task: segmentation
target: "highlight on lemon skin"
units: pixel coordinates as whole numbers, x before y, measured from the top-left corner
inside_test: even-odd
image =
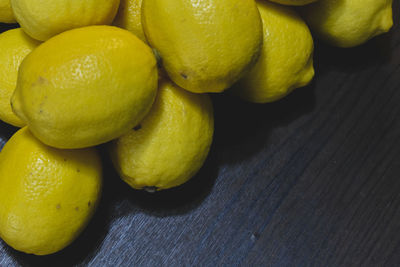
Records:
[[[0,34],[0,112],[0,120],[17,127],[21,127],[25,125],[23,121],[13,113],[10,103],[11,97],[15,89],[17,82],[18,70],[20,65],[24,58],[41,43],[31,38],[25,34],[21,28],[9,30]]]
[[[117,12],[119,5],[119,0],[82,0],[78,1],[60,0],[56,1],[50,0],[10,0],[13,12],[17,21],[28,35],[35,39],[44,41],[58,34],[71,29],[93,25],[107,25],[111,24]]]
[[[201,167],[207,157],[212,141],[214,129],[214,121],[212,105],[209,95],[203,94],[195,94],[187,91],[166,80],[161,80],[157,98],[150,112],[143,121],[128,133],[110,143],[110,154],[115,167],[123,180],[132,187],[136,189],[143,189],[150,191],[163,190],[181,185],[194,176]]]
[[[350,47],[354,47],[362,44],[374,37],[389,31],[393,25],[392,6],[392,0],[322,0],[313,4],[302,7],[301,12],[311,29],[319,38],[332,45],[345,48]]]
[[[11,7],[10,0],[0,0],[0,23],[16,23],[16,21]]]
[[[45,42],[28,55],[20,66],[17,86],[11,99],[14,112],[27,124],[34,135],[40,140],[46,144],[54,147],[71,149],[89,147],[110,141],[126,133],[141,121],[150,109],[155,98],[158,84],[157,63],[151,48],[133,34],[126,30],[110,26],[90,26],[64,32]]]
[[[60,150],[46,146],[34,137],[26,126],[14,134],[4,147],[0,155],[0,237],[11,247],[21,252],[38,255],[46,255],[58,252],[73,242],[84,229],[94,214],[101,195],[102,179],[101,159],[95,148],[76,150]]]
[[[284,97],[297,88],[302,87],[310,83],[314,76],[313,57],[313,40],[310,32],[307,26],[300,16],[290,7],[283,6],[266,1],[256,0],[263,21],[264,37],[264,42],[260,57],[255,66],[237,83],[231,89],[233,93],[250,102],[259,103],[264,103],[276,101]]]

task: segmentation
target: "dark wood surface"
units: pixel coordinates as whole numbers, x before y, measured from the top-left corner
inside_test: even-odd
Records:
[[[152,194],[132,190],[117,178],[110,165],[106,162],[105,184],[103,198],[95,217],[78,240],[65,250],[55,255],[39,257],[16,252],[0,241],[0,266],[63,266],[80,265],[103,266],[287,266],[400,266],[400,39],[399,16],[395,13],[396,25],[390,33],[375,39],[360,47],[352,49],[333,48],[316,41],[315,66],[317,72],[314,82],[308,87],[299,89],[283,100],[273,104],[261,105],[246,104],[228,95],[213,95],[216,120],[215,140],[207,162],[197,176],[187,184],[174,190]],[[16,130],[1,123],[0,134],[4,141]],[[396,0],[395,11],[400,8]]]

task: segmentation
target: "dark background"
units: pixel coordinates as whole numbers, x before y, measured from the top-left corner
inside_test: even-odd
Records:
[[[316,41],[315,62],[316,76],[311,85],[297,90],[282,101],[264,105],[247,104],[227,95],[213,95],[216,120],[215,138],[208,160],[197,176],[184,186],[169,191],[152,194],[132,190],[120,180],[107,162],[103,197],[96,215],[82,235],[68,248],[55,255],[39,257],[16,252],[0,241],[0,266],[60,266],[81,265],[104,266],[215,265],[290,266],[400,266],[400,53],[399,4],[395,1],[395,25],[391,32],[354,49],[333,48]],[[0,123],[0,137],[5,141],[16,129]],[[0,23],[1,32],[10,27]]]

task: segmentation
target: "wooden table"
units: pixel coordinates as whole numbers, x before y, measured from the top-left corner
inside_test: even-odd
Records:
[[[213,97],[215,107],[216,129],[214,144],[206,164],[193,180],[180,188],[155,194],[134,191],[122,182],[112,170],[111,165],[107,164],[103,198],[95,217],[79,239],[59,254],[43,257],[32,256],[16,252],[0,241],[0,266],[62,266],[67,265],[120,266],[222,266],[400,266],[400,40],[399,5],[396,1],[395,8],[396,25],[390,33],[375,39],[360,47],[352,49],[333,48],[316,41],[315,61],[316,77],[310,86],[298,90],[280,102],[264,105],[246,104],[228,95],[217,95]],[[0,135],[5,140],[16,130],[1,123]]]

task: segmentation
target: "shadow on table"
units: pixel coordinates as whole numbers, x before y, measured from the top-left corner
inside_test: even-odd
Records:
[[[323,75],[325,72],[334,71],[345,73],[356,73],[366,69],[370,69],[372,67],[378,67],[390,61],[392,58],[393,49],[391,47],[396,45],[395,42],[398,42],[395,37],[396,32],[392,29],[390,32],[373,38],[363,45],[351,48],[342,48],[331,46],[321,41],[317,40],[315,42],[315,48],[314,59],[315,67],[317,71],[317,75]]]
[[[275,129],[289,124],[306,114],[310,113],[315,109],[314,81],[306,87],[296,89],[290,94],[281,100],[276,102],[264,104],[257,104],[246,102],[228,93],[213,96],[215,112],[215,143],[216,149],[219,154],[218,158],[221,164],[233,164],[242,162],[253,155],[264,149],[268,144],[270,133]]]
[[[183,185],[173,189],[152,193],[133,190],[119,179],[117,174],[110,173],[115,191],[112,195],[120,201],[128,200],[129,204],[121,207],[131,206],[130,209],[121,209],[115,217],[120,217],[132,212],[141,212],[151,216],[164,217],[185,214],[198,207],[211,191],[219,172],[219,167],[226,162],[239,162],[259,151],[268,140],[268,132],[274,128],[287,124],[306,113],[311,112],[315,106],[314,87],[313,82],[311,85],[300,89],[280,102],[262,105],[257,105],[245,102],[229,94],[213,95],[213,99],[215,119],[215,131],[214,140],[207,160],[196,176]],[[258,131],[266,134],[257,135],[258,140],[252,139]],[[241,145],[240,153],[234,149]],[[223,149],[226,153],[221,156]]]

